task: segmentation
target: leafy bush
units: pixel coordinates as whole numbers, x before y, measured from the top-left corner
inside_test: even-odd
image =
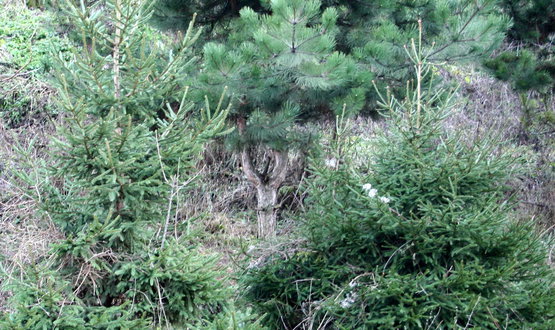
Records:
[[[340,158],[334,166],[314,166],[312,178],[308,184],[307,210],[303,215],[304,235],[308,240],[302,252],[270,257],[263,266],[251,268],[246,275],[247,297],[268,315],[267,323],[276,327],[335,328],[339,329],[460,327],[505,328],[552,328],[555,324],[554,273],[546,263],[548,252],[547,244],[535,232],[533,226],[513,221],[510,203],[504,201],[504,182],[515,173],[515,159],[498,151],[499,142],[494,139],[478,140],[471,146],[452,132],[447,133],[441,124],[453,107],[452,96],[439,89],[434,94],[419,89],[424,76],[430,71],[417,47],[413,47],[412,55],[417,73],[414,90],[409,90],[404,100],[385,98],[382,105],[391,116],[390,129],[379,133],[370,163],[358,164],[347,157]]]

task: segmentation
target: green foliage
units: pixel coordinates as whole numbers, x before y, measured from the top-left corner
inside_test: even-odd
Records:
[[[66,57],[70,47],[68,40],[59,35],[52,24],[52,16],[47,13],[43,13],[37,10],[29,10],[20,6],[8,5],[0,15],[0,49],[9,55],[2,56],[2,66],[12,66],[18,69],[21,68],[28,71],[37,70],[40,74],[49,71],[53,64],[51,58],[52,51],[60,52]]]
[[[553,112],[550,99],[555,91],[555,48],[546,44],[538,50],[539,56],[531,50],[511,51],[507,51],[502,53],[496,57],[485,61],[484,66],[491,71],[496,78],[510,83],[514,89],[519,94],[522,112],[520,120],[521,124],[521,136],[530,139],[530,134],[534,135],[538,132],[549,132],[554,127],[553,122],[549,120],[550,116]],[[538,101],[543,101],[543,109],[538,105]],[[537,96],[529,94],[534,91]],[[538,145],[540,141],[534,142]],[[535,140],[539,140],[536,136]]]
[[[67,57],[70,44],[67,39],[58,34],[51,22],[53,16],[36,10],[29,10],[21,5],[7,4],[0,14],[0,73],[0,81],[0,116],[4,125],[9,128],[27,125],[35,119],[41,119],[56,112],[51,100],[52,90],[45,81],[47,75],[53,64],[51,53],[54,49],[63,57]]]
[[[88,6],[80,7],[67,2],[66,15],[72,17],[80,38],[81,48],[72,49],[72,61],[59,61],[56,79],[61,87],[65,84],[74,86],[71,92],[76,99],[82,99],[87,108],[82,110],[88,114],[106,116],[113,106],[120,115],[130,114],[135,122],[147,120],[149,124],[154,124],[157,113],[164,110],[167,103],[180,102],[183,93],[179,86],[187,76],[187,72],[191,67],[195,57],[191,55],[191,46],[199,36],[198,32],[193,32],[191,21],[185,37],[183,36],[175,50],[164,46],[162,40],[153,41],[153,31],[146,27],[152,12],[152,5],[139,4],[129,5],[125,10],[119,9],[121,18],[116,19],[112,7],[117,5],[111,2],[105,7],[100,1]],[[115,22],[122,20],[119,24],[111,22],[106,18],[112,18]],[[116,50],[118,56],[108,56]]]
[[[509,36],[512,40],[530,43],[541,43],[545,42],[551,33],[555,33],[555,3],[550,0],[504,0],[500,2],[507,15],[509,15],[513,21],[513,26],[509,32]]]
[[[12,279],[7,289],[13,289],[14,295],[11,299],[12,304],[15,309],[12,313],[0,315],[0,326],[4,329],[27,329],[31,330],[48,329],[134,329],[147,327],[148,319],[137,319],[127,304],[110,307],[91,307],[86,305],[77,297],[73,294],[71,284],[59,276],[54,271],[47,269],[28,269],[23,280]]]
[[[253,8],[262,9],[261,5],[259,0],[227,0],[223,1],[205,0],[198,0],[194,1],[186,0],[157,0],[152,21],[155,25],[167,29],[171,29],[182,30],[187,28],[187,21],[195,14],[199,14],[198,23],[209,29],[209,32],[214,32],[216,25],[224,26],[228,20],[237,15],[240,9],[246,6]],[[206,34],[209,39],[213,34]]]
[[[60,57],[55,73],[59,106],[64,112],[63,122],[52,140],[53,166],[48,169],[52,181],[41,191],[30,191],[45,214],[49,216],[66,238],[53,246],[53,269],[59,269],[60,282],[80,307],[68,310],[68,322],[75,322],[75,327],[85,326],[89,321],[85,310],[98,310],[105,314],[89,316],[98,323],[112,315],[123,321],[147,319],[154,323],[175,322],[193,324],[217,312],[226,299],[218,279],[224,276],[215,269],[213,257],[202,255],[187,242],[170,240],[168,231],[169,221],[177,217],[177,199],[192,182],[195,174],[194,166],[204,142],[222,132],[228,110],[222,108],[222,101],[213,111],[208,104],[194,115],[195,106],[187,101],[187,88],[183,89],[177,76],[185,75],[193,60],[188,50],[196,37],[191,24],[176,53],[145,44],[145,30],[139,28],[150,18],[151,8],[146,3],[133,0],[112,0],[105,8],[98,5],[76,7],[71,1],[66,1],[67,13],[82,34],[83,49],[74,48],[69,62]],[[50,322],[37,313],[38,322]],[[21,311],[14,315],[14,319],[23,319]],[[14,304],[26,304],[20,299],[15,299]],[[26,278],[32,283],[37,278]]]
[[[99,19],[100,11],[85,7],[70,7],[70,11],[81,29],[87,50],[73,52],[73,61],[60,63],[60,71],[55,74],[60,88],[59,104],[68,114],[68,125],[60,127],[61,138],[54,141],[61,157],[53,172],[56,177],[64,177],[67,192],[53,199],[54,207],[65,212],[52,212],[66,219],[68,213],[78,216],[77,221],[60,220],[63,229],[75,226],[77,232],[94,219],[107,223],[117,219],[118,225],[113,227],[126,231],[138,228],[136,224],[162,217],[162,206],[168,196],[171,178],[188,175],[204,141],[221,130],[225,113],[219,107],[213,113],[207,104],[199,119],[189,118],[194,105],[187,103],[187,89],[181,90],[175,76],[188,69],[191,63],[188,50],[195,37],[191,28],[183,40],[178,53],[160,57],[159,51],[147,47],[144,42],[144,35],[138,27],[148,19],[150,8],[139,5],[116,1],[110,14],[114,20],[124,19],[126,24],[110,30]],[[177,101],[177,107],[170,108],[171,101]],[[87,190],[86,199],[77,197]]]
[[[410,74],[411,63],[406,60],[404,48],[417,37],[420,24],[427,34],[421,46],[431,61],[448,61],[477,58],[489,53],[501,43],[509,26],[509,20],[500,14],[496,1],[450,1],[434,0],[401,2],[375,1],[370,4],[354,1],[308,1],[277,0],[262,2],[254,8],[245,7],[240,12],[240,18],[231,22],[223,39],[226,45],[208,43],[204,49],[205,72],[200,77],[207,90],[215,86],[228,85],[237,98],[239,112],[242,116],[258,109],[273,113],[280,111],[286,101],[299,104],[301,118],[319,117],[340,112],[344,103],[348,103],[350,112],[355,113],[374,105],[375,95],[369,80],[377,76],[379,85],[403,87]]]
[[[519,52],[506,51],[495,57],[484,62],[485,67],[491,70],[496,78],[504,81],[508,81],[512,84],[516,91],[522,92],[532,90],[542,92],[552,86],[555,76],[555,71],[551,66],[555,67],[551,61],[539,61],[534,53],[528,50],[523,50]]]
[[[193,329],[227,330],[231,329],[236,330],[242,329],[247,330],[267,330],[268,328],[262,325],[260,316],[253,313],[250,308],[244,310],[238,310],[234,308],[227,308],[216,316],[216,318],[210,322],[205,322],[193,327]]]
[[[307,146],[311,137],[291,129],[295,120],[321,118],[340,113],[348,101],[351,115],[371,108],[373,101],[370,80],[378,76],[380,85],[390,84],[396,87],[404,86],[409,74],[410,63],[405,60],[403,47],[422,32],[422,17],[429,18],[430,22],[425,22],[429,37],[423,45],[431,60],[441,61],[482,56],[500,43],[508,26],[508,20],[498,14],[495,1],[443,1],[439,0],[395,3],[380,1],[369,4],[351,1],[330,1],[273,0],[260,2],[257,8],[244,7],[240,11],[240,17],[231,22],[219,39],[221,43],[210,42],[204,45],[204,64],[197,81],[201,84],[200,94],[212,93],[227,85],[234,96],[236,107],[232,117],[237,129],[227,140],[230,149],[242,152],[243,170],[249,181],[257,186],[258,209],[259,234],[274,226],[278,191],[283,181],[279,174],[287,172],[286,160],[289,151],[297,146]],[[252,151],[259,149],[270,150],[280,155],[272,160],[252,159]],[[269,185],[265,191],[261,185]]]
[[[353,61],[345,55],[335,51],[335,40],[337,12],[333,7],[321,13],[319,1],[291,1],[280,0],[271,2],[272,15],[259,15],[250,8],[242,9],[238,27],[229,37],[226,45],[213,43],[206,44],[204,48],[204,71],[199,79],[204,85],[206,90],[214,90],[215,86],[228,86],[237,99],[238,105],[236,112],[237,117],[246,119],[246,131],[236,131],[237,135],[231,138],[232,145],[239,149],[244,146],[266,145],[276,149],[283,149],[292,140],[287,132],[294,120],[301,114],[305,115],[322,103],[322,95],[327,95],[326,100],[330,100],[350,94],[347,88],[355,81],[369,81],[368,74],[362,74],[357,71]]]
[[[261,268],[250,268],[242,279],[243,284],[247,286],[246,299],[254,303],[257,310],[265,315],[265,324],[272,328],[280,328],[291,329],[298,325],[302,324],[312,317],[314,312],[320,310],[319,304],[335,292],[336,284],[346,281],[351,272],[347,267],[329,262],[321,255],[311,252],[293,254],[284,258],[280,256],[271,256]]]
[[[411,39],[418,39],[418,26],[421,22],[426,35],[421,46],[428,52],[430,61],[456,61],[472,59],[487,54],[500,45],[509,26],[509,22],[507,18],[499,14],[498,2],[489,0],[482,1],[462,0],[455,1],[433,0],[422,0],[420,1],[374,1],[370,3],[355,1],[328,1],[334,4],[341,5],[342,31],[343,38],[339,40],[339,47],[352,54],[360,61],[369,65],[373,72],[382,77],[390,84],[404,84],[411,71],[411,63],[406,60],[404,47],[410,44]]]
[[[307,210],[302,216],[307,244],[289,255],[272,256],[260,266],[249,269],[246,276],[247,295],[267,316],[268,324],[292,327],[353,329],[394,328],[453,328],[469,327],[492,328],[531,328],[548,329],[554,326],[555,300],[553,296],[555,273],[546,263],[549,245],[536,234],[532,225],[517,223],[513,218],[510,204],[503,202],[505,191],[503,184],[514,174],[515,159],[498,150],[499,142],[492,138],[474,141],[471,145],[452,132],[446,132],[442,125],[453,105],[450,95],[441,90],[422,92],[419,87],[425,75],[431,74],[417,48],[411,53],[417,73],[416,87],[402,100],[384,97],[382,105],[391,116],[389,129],[378,133],[374,154],[369,157],[349,157],[351,149],[331,155],[339,160],[336,166],[314,164],[308,186]],[[349,129],[338,130],[340,139]],[[354,160],[362,158],[370,160],[361,164]]]
[[[344,97],[358,93],[358,89],[350,89],[354,83],[369,80],[370,73],[357,70],[355,63],[347,56],[335,50],[337,11],[333,8],[320,12],[321,1],[315,0],[307,1],[293,0],[277,0],[269,2],[272,15],[260,15],[251,8],[242,8],[235,30],[228,36],[226,44],[208,43],[204,46],[204,65],[198,79],[202,87],[201,93],[208,92],[215,98],[213,91],[226,85],[233,94],[237,104],[232,115],[236,129],[226,140],[230,149],[240,152],[243,170],[247,178],[257,189],[258,214],[258,236],[271,236],[275,234],[276,214],[278,207],[278,192],[287,175],[289,152],[295,148],[306,150],[310,141],[310,134],[295,129],[293,124],[302,116],[307,116],[311,112],[333,112],[329,107],[331,99],[338,105]],[[265,150],[255,160],[253,155],[256,150]]]
[[[144,251],[139,255],[135,255],[116,266],[110,284],[117,294],[134,303],[133,309],[139,314],[162,321],[166,318],[174,324],[180,324],[194,320],[199,317],[209,319],[214,314],[220,310],[229,292],[225,291],[221,283],[214,279],[223,275],[219,272],[215,271],[214,260],[203,255],[198,250],[187,246],[186,242],[174,240],[169,240],[164,248],[151,251]]]
[[[426,48],[436,43],[433,60],[456,60],[479,57],[487,53],[499,45],[509,27],[509,20],[500,14],[500,9],[515,1],[481,1],[459,0],[455,1],[437,0],[405,1],[375,1],[323,0],[321,10],[333,8],[339,16],[338,27],[341,31],[337,41],[338,49],[347,54],[355,55],[358,60],[371,65],[371,70],[382,75],[387,79],[404,77],[407,73],[407,64],[404,57],[403,45],[409,44],[411,38],[416,38],[418,20],[422,19],[427,36],[424,44]],[[207,38],[227,39],[231,33],[241,30],[241,24],[234,24],[232,17],[242,9],[248,7],[259,13],[266,14],[274,13],[274,6],[281,1],[259,0],[202,1],[159,0],[158,21],[169,20],[174,27],[179,26],[179,21],[195,12],[201,13],[201,22],[212,29],[216,26],[221,26],[218,31],[214,31]],[[533,16],[538,20],[544,18],[539,15],[548,5],[545,0],[536,1],[516,1],[522,3],[535,2]],[[531,7],[524,4],[524,8]]]

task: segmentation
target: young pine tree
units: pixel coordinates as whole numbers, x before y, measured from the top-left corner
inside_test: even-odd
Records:
[[[446,0],[358,1],[340,0],[331,2],[341,6],[341,37],[338,41],[339,48],[363,63],[388,85],[404,87],[404,82],[415,75],[405,55],[404,46],[410,44],[410,39],[418,39],[418,21],[422,22],[426,31],[420,47],[430,50],[428,60],[432,62],[456,62],[475,59],[488,55],[501,44],[510,25],[509,19],[500,12],[499,1],[493,0]]]
[[[503,0],[499,2],[505,13],[513,20],[513,26],[509,32],[509,36],[512,41],[523,42],[531,45],[544,43],[549,40],[549,35],[555,33],[555,3],[550,0]]]
[[[506,51],[493,58],[484,61],[484,66],[489,69],[496,78],[510,83],[515,91],[518,93],[521,105],[520,130],[520,136],[526,140],[532,140],[534,135],[530,128],[536,123],[545,126],[545,131],[549,132],[554,130],[555,122],[553,115],[553,110],[551,104],[552,93],[555,88],[555,47],[549,54],[549,50],[543,59],[531,50],[527,49],[519,51]],[[534,100],[531,93],[536,94],[539,99],[543,100],[544,110],[543,112]]]
[[[354,82],[364,78],[356,70],[354,63],[345,55],[335,51],[335,40],[337,13],[332,7],[320,13],[321,2],[317,0],[304,1],[298,0],[273,0],[271,4],[272,15],[259,15],[249,8],[242,9],[239,26],[228,38],[227,44],[208,43],[204,48],[204,71],[200,78],[207,90],[217,90],[226,84],[234,95],[236,106],[231,116],[236,128],[235,134],[228,138],[228,144],[241,155],[242,169],[249,182],[256,186],[258,205],[258,236],[263,237],[273,236],[275,232],[279,189],[287,176],[289,152],[297,145],[304,143],[304,137],[293,130],[293,125],[300,113],[329,106],[329,100],[357,94],[358,90],[347,88]],[[255,158],[255,152],[261,149],[265,151],[267,158]]]
[[[403,46],[417,36],[417,20],[424,19],[428,34],[421,47],[427,48],[435,43],[434,53],[430,55],[430,60],[439,61],[471,59],[487,54],[503,40],[509,21],[500,13],[495,0],[476,1],[472,0],[374,1],[256,0],[211,2],[202,1],[191,4],[169,0],[160,0],[160,7],[170,7],[176,11],[186,12],[195,6],[204,6],[209,27],[220,26],[208,38],[223,40],[224,44],[207,44],[204,50],[205,71],[201,78],[207,91],[228,84],[237,99],[238,109],[234,117],[238,133],[230,144],[242,154],[244,172],[257,189],[258,204],[259,231],[268,231],[262,227],[274,228],[276,201],[282,175],[281,164],[286,164],[283,150],[291,148],[291,142],[298,139],[285,138],[285,128],[291,127],[295,108],[303,118],[323,117],[341,109],[343,102],[347,102],[352,113],[362,109],[373,110],[375,94],[369,79],[377,74],[379,84],[401,87],[410,76],[410,65],[404,56]],[[252,151],[261,147],[269,155],[266,159],[254,157]],[[240,7],[240,18],[231,19]]]

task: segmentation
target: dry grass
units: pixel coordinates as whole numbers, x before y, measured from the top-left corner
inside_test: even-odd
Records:
[[[53,130],[49,127],[43,125],[32,129],[7,130],[0,126],[0,165],[2,169],[0,173],[0,234],[2,238],[0,242],[0,265],[4,274],[14,276],[27,265],[32,264],[43,258],[47,257],[50,244],[62,238],[61,234],[44,214],[38,213],[37,198],[41,192],[41,185],[45,183],[36,167],[38,163],[47,159],[45,147],[49,136]],[[2,283],[7,279],[0,276],[0,311],[5,305],[5,299],[9,296],[8,292],[2,291]],[[36,184],[32,185],[16,175],[16,172],[23,173],[34,180]]]
[[[4,63],[0,68],[0,241],[0,310],[5,309],[5,299],[9,296],[9,292],[3,291],[2,286],[8,277],[20,274],[24,267],[48,256],[50,244],[59,240],[62,236],[46,215],[38,212],[38,200],[42,193],[42,186],[47,180],[42,170],[48,162],[47,146],[54,129],[45,109],[51,106],[54,90],[46,83],[39,80],[26,67],[18,68],[5,64],[11,62],[10,54],[0,46],[0,62]],[[16,1],[7,2],[11,5],[22,5]]]
[[[0,76],[0,108],[2,116],[1,120],[7,127],[39,127],[46,124],[50,118],[49,112],[45,109],[52,108],[52,97],[55,92],[51,86],[35,78],[27,72],[15,72]]]
[[[461,111],[456,112],[447,122],[448,128],[455,131],[462,132],[468,141],[495,136],[507,143],[498,146],[505,151],[512,153],[517,157],[523,157],[526,162],[526,173],[516,178],[510,183],[518,203],[517,213],[523,220],[532,219],[539,224],[542,230],[552,230],[555,223],[555,152],[555,131],[552,123],[536,120],[528,129],[524,129],[521,120],[523,112],[519,97],[509,84],[498,81],[484,73],[478,72],[471,68],[465,68],[463,72],[455,70],[446,70],[443,74],[460,85],[459,92],[461,96]],[[552,94],[548,104],[536,101],[536,108],[532,110],[536,116],[555,111],[555,99]],[[539,96],[531,92],[528,97],[534,100],[538,100]]]

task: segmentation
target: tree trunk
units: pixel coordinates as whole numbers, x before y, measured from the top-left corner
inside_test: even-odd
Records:
[[[237,11],[238,13],[238,7],[237,0],[230,0],[231,7],[231,11],[235,14]]]
[[[244,147],[241,154],[242,169],[248,181],[252,183],[257,190],[257,216],[258,238],[268,238],[274,236],[276,231],[278,200],[278,193],[287,173],[288,165],[288,151],[283,151],[271,150],[271,158],[272,164],[270,173],[267,173],[270,167],[266,168],[263,172],[259,172],[253,164],[252,156],[249,152],[248,148]],[[240,134],[243,134],[246,126],[246,119],[241,117],[237,119],[237,127]]]
[[[257,217],[258,237],[263,238],[268,238],[274,236],[276,232],[277,214],[277,205],[278,189],[268,185],[261,185],[257,187]]]
[[[270,174],[259,173],[253,166],[250,153],[245,149],[241,153],[242,163],[242,168],[248,180],[254,185],[257,190],[257,216],[258,238],[267,238],[275,235],[276,229],[278,201],[278,195],[279,189],[284,181],[287,172],[288,152],[283,152],[273,151],[273,169]]]

